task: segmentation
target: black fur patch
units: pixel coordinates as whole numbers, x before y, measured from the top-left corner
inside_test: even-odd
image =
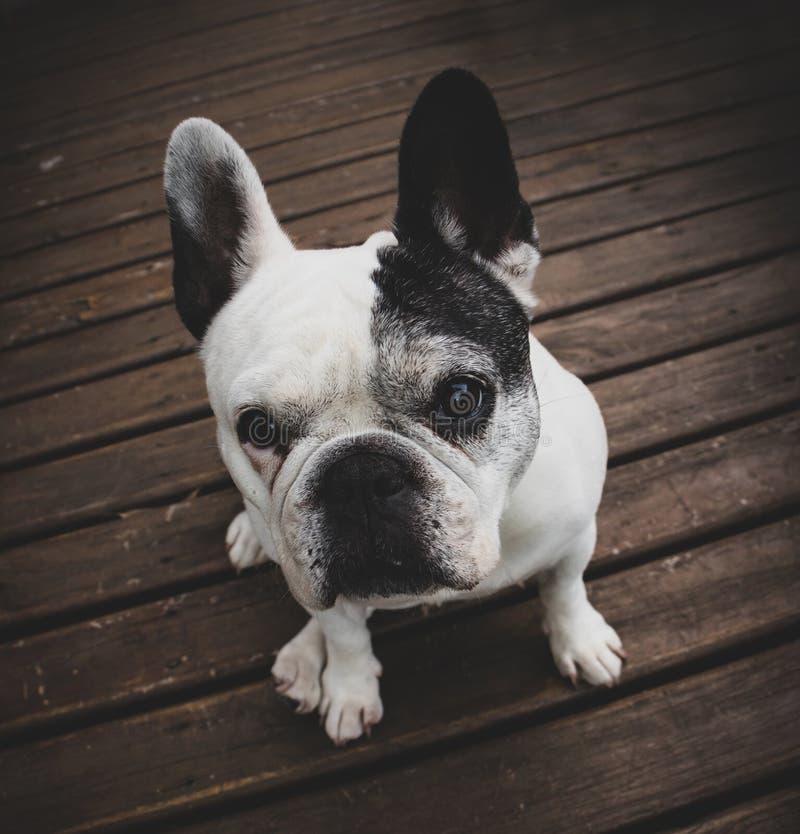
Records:
[[[449,69],[434,77],[421,92],[404,126],[399,155],[399,193],[395,224],[399,242],[425,243],[442,238],[441,228],[449,220],[455,222],[464,235],[456,247],[492,260],[503,250],[521,240],[536,245],[533,216],[528,205],[519,194],[519,184],[507,133],[491,92],[477,77],[465,70]]]
[[[454,338],[468,342],[490,361],[503,388],[510,390],[532,385],[529,355],[529,320],[521,304],[504,284],[465,256],[459,256],[439,242],[419,247],[412,243],[381,249],[378,254],[380,266],[371,276],[379,292],[373,309],[372,336],[380,356],[383,351],[395,349],[393,344],[410,339],[423,347],[435,337]],[[470,372],[470,367],[459,367],[460,372]],[[381,368],[376,375],[380,386]]]
[[[232,295],[235,289],[233,278],[234,259],[246,222],[240,191],[239,175],[233,162],[224,158],[207,163],[204,169],[188,185],[198,192],[191,197],[191,202],[204,207],[202,217],[193,217],[192,221],[200,220],[201,226],[195,226],[181,215],[181,195],[167,195],[167,200],[174,256],[173,282],[176,307],[185,326],[198,340],[202,339],[211,320]]]

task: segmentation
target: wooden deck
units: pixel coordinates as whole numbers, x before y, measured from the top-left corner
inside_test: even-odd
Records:
[[[0,831],[12,833],[184,829],[191,834],[241,832],[784,832],[800,830],[800,623],[798,406],[800,402],[800,43],[791,4],[415,0],[195,0],[64,4],[50,0],[9,12],[3,34],[0,239],[0,480],[3,492],[0,579]],[[374,618],[386,716],[369,740],[336,750],[311,717],[296,717],[266,681],[271,657],[305,619],[274,568],[235,577],[227,562],[222,535],[239,502],[218,457],[199,364],[171,303],[171,257],[160,179],[166,137],[180,118],[204,114],[222,123],[249,150],[268,186],[270,200],[296,241],[308,247],[356,243],[391,221],[397,142],[405,113],[425,80],[446,65],[469,66],[492,86],[506,118],[526,198],[534,205],[546,256],[536,281],[541,303],[533,330],[564,363],[589,381],[607,417],[611,455],[597,554],[589,572],[591,597],[621,633],[630,656],[622,686],[612,691],[574,690],[558,677],[540,629],[533,586],[480,605]]]

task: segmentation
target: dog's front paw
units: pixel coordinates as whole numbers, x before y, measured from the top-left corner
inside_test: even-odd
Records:
[[[372,727],[380,721],[384,713],[379,690],[380,663],[371,654],[355,663],[327,665],[322,677],[323,698],[320,707],[320,712],[327,734],[338,747],[365,734],[369,735]]]
[[[302,714],[310,712],[317,708],[321,699],[321,689],[320,678],[325,658],[323,641],[321,637],[310,633],[310,629],[317,628],[313,622],[282,648],[277,656],[271,672],[278,693],[296,702],[296,712]]]
[[[544,628],[549,637],[553,657],[560,672],[576,684],[579,673],[589,684],[611,686],[619,682],[625,653],[620,639],[615,631],[605,620],[599,612],[587,602],[575,611],[568,613],[548,614],[544,622]]]
[[[228,527],[226,535],[226,545],[231,563],[236,570],[240,571],[258,564],[268,561],[269,557],[263,550],[250,521],[246,511],[241,511],[233,520]]]

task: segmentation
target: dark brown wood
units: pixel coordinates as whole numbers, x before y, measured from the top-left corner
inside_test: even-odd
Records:
[[[800,400],[800,378],[793,369],[800,367],[800,325],[795,325],[743,339],[593,383],[590,387],[602,408],[609,439],[609,451],[612,462],[643,451],[675,442],[681,438],[701,434],[786,407]]]
[[[590,62],[611,49],[607,41],[589,43],[588,54],[569,52],[573,61],[578,53],[587,67],[519,87],[518,75],[530,71],[535,59],[528,57],[530,67],[515,59],[509,79],[506,67],[496,71],[499,101],[513,134],[525,136],[529,130],[514,130],[514,120],[541,113],[537,121],[552,124],[552,137],[538,125],[536,152],[546,151],[553,142],[563,142],[571,121],[585,124],[609,122],[609,117],[593,115],[591,123],[559,112],[556,125],[548,112],[642,86],[706,68],[709,63],[728,63],[743,49],[745,57],[752,52],[754,41],[747,39],[744,43],[739,28],[661,47],[661,60],[654,61],[652,51],[641,51],[651,38],[616,39],[616,47],[623,55],[599,72]],[[357,197],[360,188],[372,188],[371,194],[393,188],[395,177],[394,152],[406,112],[398,112],[254,151],[252,158],[271,186],[270,198],[285,219],[335,203],[342,193],[334,171],[315,173],[290,183],[281,180],[381,151],[393,152],[386,157],[344,167],[340,175],[347,178],[348,192]],[[27,249],[164,210],[160,171],[163,161],[163,146],[158,146],[150,178],[141,181],[141,166],[128,163],[127,176],[136,173],[137,182],[108,193],[106,183],[97,183],[96,166],[71,167],[62,172],[76,180],[84,191],[94,189],[99,193],[71,204],[67,213],[57,206],[68,195],[59,190],[53,208],[40,208],[52,200],[35,188],[37,181],[59,189],[58,170],[22,186],[24,199],[41,210],[0,224],[0,251],[7,253]],[[741,100],[776,91],[773,84],[766,84],[759,73],[750,73],[748,65],[730,68],[728,88]],[[691,97],[676,100],[670,89],[660,91],[655,112],[669,113],[682,105],[685,113],[721,106],[717,97],[703,98],[703,84]],[[619,120],[627,102],[602,102]],[[543,195],[536,188],[529,198],[539,200]],[[793,79],[787,78],[781,85],[792,89]],[[785,120],[776,121],[773,130],[780,131]],[[268,133],[255,141],[264,143]],[[668,33],[660,33],[661,39],[668,39]],[[790,129],[792,118],[782,128]]]
[[[352,128],[358,122],[398,112],[412,104],[415,73],[432,72],[448,63],[459,63],[471,49],[475,34],[444,43],[411,49],[415,71],[409,75],[407,64],[405,75],[394,54],[381,59],[379,65],[371,68],[379,80],[376,84],[345,84],[344,89],[329,89],[324,97],[314,98],[299,92],[292,101],[264,110],[263,91],[257,96],[251,92],[249,105],[235,97],[217,102],[207,113],[221,122],[249,149],[305,138],[311,139],[316,132]],[[39,170],[30,171],[33,175],[9,184],[8,196],[17,209],[42,207],[42,198],[48,203],[125,183],[136,177],[156,176],[163,161],[163,148],[169,132],[168,113],[159,121],[166,133],[148,138],[143,136],[129,148],[123,135],[86,137],[89,143],[113,140],[118,151],[111,156],[102,156],[104,146],[96,145],[94,149],[102,158],[91,165],[79,140],[59,144],[59,151],[70,154],[43,177]],[[537,66],[530,55],[531,24],[515,26],[497,33],[497,42],[504,52],[486,65],[496,72],[505,71],[504,84],[527,82],[547,73],[553,65],[565,70],[578,68],[588,63],[584,57],[562,49],[537,50]],[[579,18],[573,35],[586,37]],[[601,26],[600,41],[613,50],[611,39],[602,37]],[[591,58],[595,40],[586,41]],[[596,54],[604,55],[601,45]],[[18,175],[28,168],[24,165]]]
[[[264,681],[4,753],[1,758],[13,766],[4,787],[13,813],[24,815],[32,832],[66,829],[90,830],[121,817],[141,821],[155,814],[262,791],[347,766],[366,766],[389,754],[404,753],[513,720],[530,724],[557,707],[579,709],[593,699],[590,690],[575,691],[557,677],[534,607],[525,602],[497,609],[472,607],[455,618],[433,617],[411,630],[398,627],[407,617],[389,617],[376,638],[376,652],[386,665],[383,688],[386,716],[369,741],[341,751],[330,745],[312,719],[295,716]],[[631,655],[625,673],[627,685],[798,622],[795,601],[800,576],[794,550],[797,525],[783,522],[590,583],[592,598],[617,625]],[[692,773],[700,775],[699,744],[709,745],[708,768],[738,748],[737,768],[747,768],[750,733],[768,728],[756,720],[765,690],[779,713],[772,721],[788,720],[797,654],[795,647],[711,672],[698,680],[725,680],[708,691],[693,692],[699,682],[692,678],[660,690],[552,724],[552,729],[527,729],[447,755],[465,780],[463,762],[485,750],[493,757],[503,746],[548,767],[548,780],[592,757],[605,761],[609,746],[633,745],[623,762],[640,747],[632,740],[645,738],[642,758],[657,738],[665,746],[658,759],[691,755]],[[197,643],[198,630],[181,624],[185,601],[174,600],[174,617],[168,617],[169,604],[158,613],[151,643],[144,643],[139,629],[115,654],[119,676],[130,676],[130,654],[160,654],[147,665],[162,676],[181,676],[184,667],[205,661],[206,646]],[[223,637],[220,623],[231,603],[222,593],[215,603],[205,602],[206,637],[225,647],[228,663],[243,662],[249,651],[259,655],[259,669],[268,666],[270,654],[302,621],[302,614],[274,601],[270,607],[284,612],[273,628],[260,627],[257,611],[247,610],[249,625]],[[107,652],[109,621],[102,620],[77,652],[47,659],[27,671],[29,703],[58,697],[49,684],[52,679],[75,682],[97,674],[97,648]],[[748,766],[758,769],[786,761],[766,758],[769,750],[796,750],[796,734],[776,732],[762,739]],[[597,722],[577,758],[563,748],[587,722]],[[683,731],[699,733],[697,752],[671,750]],[[35,790],[36,781],[59,772],[58,785],[44,797]],[[603,729],[607,714],[635,724],[635,730]],[[662,725],[670,706],[689,723]],[[438,778],[430,789],[442,796],[451,780]],[[703,793],[722,789],[707,777],[698,786]],[[314,807],[321,800],[304,792],[300,807]],[[627,787],[624,814],[639,796]],[[546,759],[539,758],[540,742],[553,747]],[[539,740],[521,746],[514,740],[532,734]],[[529,793],[538,780],[524,780],[519,789]],[[508,788],[493,791],[497,801],[510,795]],[[744,692],[749,706],[744,714],[737,707]],[[380,777],[383,785],[397,778],[390,773]],[[652,783],[648,791],[655,796],[663,787]],[[163,653],[168,645],[177,653],[173,659]],[[425,771],[434,764],[424,760],[417,765]],[[603,802],[587,804],[601,814]],[[64,773],[59,768],[65,760],[73,765]],[[483,810],[470,802],[469,815]],[[700,713],[695,723],[685,711]],[[396,803],[400,794],[387,794]]]
[[[173,38],[166,50],[163,43],[144,44],[135,50],[105,57],[101,67],[95,63],[66,68],[57,74],[18,82],[5,98],[5,104],[15,109],[15,122],[19,125],[38,122],[71,111],[135,95],[154,87],[172,84],[254,61],[264,61],[349,38],[355,38],[390,27],[413,22],[429,13],[429,3],[415,1],[403,4],[387,4],[379,0],[328,0],[324,3],[300,4],[276,14],[265,14],[234,23],[215,33],[205,30]]]
[[[0,626],[10,627],[104,605],[120,605],[143,594],[166,594],[170,588],[190,587],[192,583],[231,575],[222,543],[226,526],[238,509],[240,500],[232,489],[212,495],[186,498],[166,506],[125,512],[116,520],[9,550],[0,558]],[[713,431],[714,427],[763,414],[797,401],[799,381],[786,371],[796,365],[800,338],[796,325],[778,331],[745,339],[592,385],[608,424],[611,459],[671,443],[693,434]],[[70,411],[69,400],[51,410],[54,415]],[[720,463],[712,453],[712,469]],[[609,547],[614,548],[612,524]],[[676,392],[689,392],[691,396],[679,396]],[[759,512],[758,502],[750,510]]]
[[[6,734],[53,720],[149,698],[225,677],[263,671],[271,652],[279,648],[303,622],[289,613],[295,607],[277,570],[271,567],[255,578],[243,578],[111,614],[0,647],[0,667],[10,674],[0,687],[2,730]],[[713,535],[733,523],[755,519],[785,509],[800,500],[800,491],[795,478],[800,419],[793,417],[776,419],[614,469],[609,475],[599,519],[599,542],[594,564],[606,568],[663,548],[680,549],[685,542]],[[37,665],[50,671],[46,697],[31,697],[29,684],[35,679]],[[218,576],[222,577],[224,520],[216,536]],[[180,544],[209,536],[209,525],[201,523],[197,532],[183,534]],[[105,540],[119,552],[126,539]],[[138,663],[130,664],[131,647],[137,652]],[[760,477],[765,468],[771,475],[766,485]],[[164,520],[175,511],[164,508]],[[167,540],[167,554],[175,547]]]
[[[587,101],[594,91],[619,93],[631,84],[631,76],[644,72],[648,80],[664,82],[681,60],[700,60],[690,43],[676,50],[671,42],[696,30],[693,16],[673,16],[662,25],[626,32],[626,36],[603,34],[614,21],[607,19],[587,40],[580,17],[575,20],[572,38],[582,38],[579,50],[542,41],[547,34],[539,22],[507,29],[497,35],[498,55],[472,64],[494,89],[506,118],[525,112],[540,112],[567,104]],[[414,75],[392,74],[388,80],[329,93],[322,98],[298,103],[294,102],[224,124],[251,154],[269,180],[318,166],[394,147],[399,136],[392,127],[411,105],[418,79],[450,63],[463,64],[468,44],[458,41],[418,50],[413,50]],[[76,163],[71,153],[49,171],[7,185],[0,218],[34,210],[146,177],[159,178],[166,135],[159,139],[83,163]],[[711,54],[720,53],[719,37],[731,40],[730,22],[719,25],[727,31],[701,38]],[[644,64],[641,51],[656,52],[669,66],[651,60]],[[209,113],[222,121],[227,111],[216,110]],[[541,40],[534,53],[531,49],[531,38]],[[132,199],[130,208],[140,208]]]
[[[566,367],[582,377],[590,378],[665,357],[677,351],[688,351],[755,329],[759,329],[800,314],[800,303],[794,277],[800,262],[800,254],[793,253],[774,260],[737,268],[722,273],[587,310],[533,324],[533,332]]]
[[[474,44],[466,44],[461,41],[474,41],[481,35],[468,26],[446,43],[423,43],[414,45],[402,54],[393,53],[363,60],[358,70],[351,66],[329,69],[326,73],[312,72],[311,76],[276,82],[275,86],[288,88],[283,95],[276,95],[272,87],[264,88],[264,81],[243,92],[205,103],[204,112],[223,123],[246,145],[279,141],[351,122],[362,112],[375,116],[407,106],[410,101],[409,85],[415,74],[409,74],[409,63],[428,73],[464,58],[465,51],[477,51]],[[141,150],[147,157],[155,145],[160,155],[172,126],[190,112],[185,105],[173,110],[151,112],[148,120],[93,132],[71,139],[62,139],[47,148],[63,160],[47,171],[61,171],[94,159],[102,166],[113,163],[113,152],[131,151],[137,161]],[[16,160],[16,166],[0,163],[3,180],[32,182],[42,174],[40,163],[45,149],[37,149]],[[536,49],[547,63],[560,48],[557,38]],[[488,34],[514,53],[513,34],[504,30]],[[127,180],[140,163],[128,164],[123,160]],[[528,27],[516,25],[516,30],[530,41]],[[599,19],[589,23],[599,27],[599,35],[607,31]],[[498,59],[487,49],[483,57],[493,63]],[[583,24],[578,20],[577,31],[583,33]],[[257,143],[251,137],[256,135],[261,137]],[[153,173],[146,165],[142,171]]]
[[[44,75],[55,70],[90,63],[101,66],[110,56],[124,53],[143,44],[162,43],[162,50],[171,48],[163,43],[193,32],[222,26],[259,13],[274,15],[280,20],[285,10],[308,4],[308,0],[296,0],[282,8],[280,3],[271,2],[266,10],[264,0],[237,0],[236,4],[221,5],[207,0],[193,0],[164,4],[147,0],[132,8],[126,0],[113,0],[103,3],[102,10],[90,5],[73,8],[68,16],[59,13],[63,10],[57,0],[46,0],[31,8],[25,3],[7,11],[7,30],[3,32],[3,52],[0,62],[9,76],[19,81]]]
[[[796,688],[800,680],[800,651],[795,643],[645,692],[595,710],[510,733],[449,754],[446,779],[441,779],[442,765],[435,757],[387,772],[354,779],[327,790],[306,792],[252,811],[199,822],[186,831],[221,834],[256,827],[261,831],[352,831],[356,825],[385,831],[442,830],[449,826],[464,832],[542,830],[556,834],[605,828],[642,821],[672,806],[698,801],[724,790],[732,791],[760,775],[770,774],[797,763],[800,747],[797,732],[786,732],[796,711]],[[769,693],[770,709],[764,709],[764,693]]]
[[[202,78],[201,83],[189,82],[151,91],[115,108],[83,112],[83,121],[73,118],[69,126],[46,122],[49,132],[36,142],[28,130],[23,133],[27,147],[35,147],[17,160],[16,178],[37,172],[44,154],[53,153],[70,164],[79,158],[87,160],[121,148],[133,147],[158,138],[164,141],[175,122],[201,107],[209,116],[222,121],[239,119],[275,106],[354,87],[408,73],[410,65],[430,74],[437,66],[494,61],[503,48],[496,35],[510,28],[521,29],[528,18],[525,8],[501,6],[487,15],[486,5],[477,15],[455,15],[406,32],[394,32],[394,40],[377,38],[378,43],[361,44],[359,66],[342,60],[334,47],[329,54],[306,53],[304,63],[289,59],[251,64]],[[635,3],[609,4],[601,11],[586,3],[571,6],[574,13],[563,17],[564,5],[551,3],[551,13],[537,16],[537,35],[526,34],[528,49],[540,54],[545,62],[564,45],[614,32],[626,36],[643,27],[674,29],[685,18],[692,22],[678,31],[686,32],[720,29],[748,18],[752,27],[758,28],[764,19],[742,5],[725,4],[725,15],[721,19],[718,8],[690,5],[679,14],[643,7]],[[431,46],[442,49],[443,63],[433,64],[418,60],[421,50]],[[448,45],[458,38],[473,38],[473,42],[454,55],[448,53]],[[58,139],[59,128],[82,138],[88,147],[82,152],[73,140]],[[96,127],[102,123],[104,138]],[[43,141],[48,144],[47,149],[37,146]],[[355,47],[348,44],[351,58]],[[533,3],[526,8],[535,14]],[[144,113],[149,118],[137,120]]]
[[[688,825],[681,825],[667,829],[675,834],[790,834],[796,830],[800,814],[800,789],[795,787],[786,789],[738,804],[719,813],[704,817]]]
[[[330,69],[352,66],[358,61],[400,53],[413,46],[436,44],[462,33],[476,34],[481,31],[489,38],[492,32],[505,26],[523,23],[537,11],[533,4],[508,2],[487,7],[481,0],[446,0],[437,4],[429,0],[417,0],[407,4],[394,4],[397,21],[406,20],[406,25],[388,26],[378,31],[370,31],[367,18],[351,30],[359,30],[362,35],[348,38],[344,31],[339,38],[296,52],[230,66],[212,74],[198,76],[164,86],[153,86],[137,95],[90,104],[8,132],[4,136],[0,152],[6,154],[50,144],[53,137],[73,137],[169,109],[196,110],[208,101],[258,88],[262,107],[273,102],[277,93],[279,101],[286,101],[286,86],[278,83],[303,79],[323,66]]]
[[[182,827],[188,831],[605,831],[794,831],[800,736],[797,731],[799,534],[800,328],[797,136],[800,132],[797,34],[791,2],[675,3],[486,0],[346,0],[157,2],[121,0],[68,7],[46,0],[11,12],[0,42],[7,87],[0,94],[5,154],[0,160],[0,350],[0,470],[0,830],[41,832],[143,830]],[[387,716],[367,741],[336,750],[313,719],[296,717],[265,680],[272,654],[305,620],[274,565],[235,576],[224,553],[223,531],[241,503],[219,460],[198,361],[171,305],[171,261],[158,181],[166,136],[182,117],[202,113],[225,125],[260,165],[274,205],[300,246],[355,244],[392,221],[397,140],[405,112],[426,79],[448,64],[473,68],[490,84],[507,119],[525,196],[534,204],[546,255],[535,284],[541,300],[533,330],[563,363],[588,379],[607,420],[611,455],[595,559],[587,572],[590,596],[621,632],[630,656],[621,690],[572,689],[558,678],[543,635],[532,582],[482,603],[374,616]]]
[[[150,213],[128,223],[91,231],[93,222],[123,219],[136,203],[124,195],[117,207],[103,195],[76,203],[76,228],[87,230],[79,236],[54,245],[8,257],[3,262],[3,286],[1,298],[62,282],[86,273],[112,268],[129,261],[169,254],[168,226],[165,222],[160,192],[152,189],[149,201]],[[395,167],[394,154],[357,161],[274,185],[269,194],[280,217],[288,220],[288,230],[303,244],[318,242],[306,238],[306,229],[318,236],[320,223],[312,212],[324,213],[327,206],[342,204],[342,193],[348,193],[348,208],[339,214],[350,219],[363,217],[363,207],[371,217],[370,196],[383,193],[388,217],[394,203]],[[599,102],[576,108],[575,113],[561,110],[521,120],[520,131],[527,141],[513,141],[518,157],[591,140],[617,131],[620,118],[633,119],[638,126],[664,121],[664,108],[652,102],[669,100],[677,91],[686,112],[685,84],[676,89],[663,91],[657,100],[648,89],[634,94],[626,101]],[[711,109],[721,107],[718,90],[744,89],[734,95],[734,101],[749,100],[767,90],[776,87],[776,92],[797,89],[790,67],[794,67],[794,55],[778,58],[779,67],[769,61],[737,70],[724,70],[725,78],[713,75],[701,78],[699,96]],[[705,207],[713,206],[713,182],[709,182],[709,193],[696,189],[690,193]],[[348,232],[337,238],[326,237],[322,242],[331,245],[360,242],[358,235]],[[523,182],[523,192],[530,201],[538,200],[536,182]],[[770,184],[767,170],[755,193],[764,193]],[[13,232],[14,224],[27,224],[26,218],[4,222]],[[787,186],[794,181],[792,167],[784,171]],[[95,215],[94,221],[80,214],[82,205]],[[59,225],[62,212],[58,209],[51,218]],[[542,223],[546,222],[546,205],[539,212]],[[666,204],[662,209],[662,219],[669,217]],[[290,221],[299,213],[303,215],[296,224]],[[712,89],[707,94],[702,90],[703,84]],[[577,116],[576,123],[570,125],[570,116]],[[740,188],[747,190],[746,176]],[[578,84],[575,89],[580,93],[584,85]],[[515,133],[512,121],[512,142]]]
[[[657,169],[699,160],[705,155],[723,154],[744,144],[757,146],[776,134],[776,123],[791,125],[791,118],[784,119],[787,110],[800,109],[800,97],[790,96],[662,126],[524,158],[517,163],[525,188],[531,188],[535,201],[550,195],[563,196],[586,189],[607,185]],[[171,259],[167,257],[50,289],[47,294],[28,295],[0,304],[0,346],[18,345],[59,332],[65,332],[118,315],[158,305],[171,300]]]

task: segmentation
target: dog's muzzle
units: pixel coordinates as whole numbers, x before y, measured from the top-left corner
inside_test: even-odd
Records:
[[[325,544],[324,569],[329,592],[359,598],[417,593],[452,584],[453,578],[443,564],[435,544],[440,526],[432,511],[430,479],[417,461],[403,451],[371,438],[361,444],[352,442],[327,462],[318,478],[317,499],[322,512]]]

